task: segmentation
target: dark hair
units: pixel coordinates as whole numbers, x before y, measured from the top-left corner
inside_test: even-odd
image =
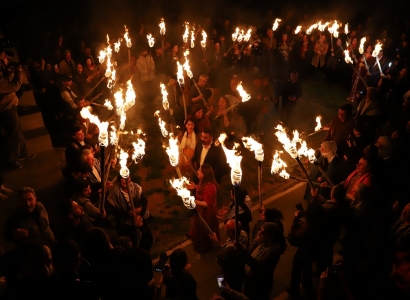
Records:
[[[85,179],[80,178],[75,181],[75,193],[80,193],[89,186],[90,186],[90,183]]]
[[[34,197],[36,196],[35,193],[34,189],[33,189],[30,187],[25,187],[21,188],[18,192],[18,198],[20,198],[24,195],[30,193],[32,193]]]
[[[92,168],[87,162],[83,161],[79,163],[74,165],[73,168],[73,172],[80,172],[84,174],[88,172],[92,172]]]
[[[119,174],[117,175],[117,179],[118,185],[120,183],[121,179],[123,179],[127,181],[129,177],[125,178],[123,177]]]
[[[189,114],[184,122],[184,126],[185,124],[186,126],[189,121],[195,124],[193,116],[190,115]]]
[[[344,104],[340,106],[339,109],[345,111],[349,117],[350,116],[352,115],[353,108],[351,104]]]
[[[229,99],[225,96],[221,96],[220,99],[222,98],[222,100],[223,98],[226,104],[226,108],[229,108],[230,107],[230,103]]]
[[[188,258],[186,252],[182,249],[175,249],[171,254],[169,258],[171,271],[173,275],[177,274],[181,274],[184,270],[185,267],[188,262]]]
[[[334,186],[331,192],[334,199],[338,201],[343,201],[345,198],[346,194],[346,190],[343,185],[339,184],[338,184]]]
[[[200,191],[204,188],[207,183],[211,183],[215,184],[215,187],[217,184],[214,175],[213,170],[211,166],[207,164],[202,164],[200,168],[202,173],[203,173],[203,177],[199,184],[199,186],[198,190]]]
[[[204,133],[208,134],[212,137],[213,137],[213,133],[211,128],[210,127],[206,127],[201,131]]]
[[[199,110],[203,110],[202,106],[198,104],[194,104],[191,110],[191,116],[194,118],[196,112],[201,111]]]
[[[62,213],[64,217],[68,217],[72,212],[72,206],[73,200],[71,199],[67,199],[69,200],[65,200],[61,205],[61,213]]]
[[[70,131],[70,135],[73,136],[82,129],[80,126],[73,126]]]
[[[277,219],[283,220],[283,216],[282,212],[275,208],[266,208],[264,214],[266,223],[267,222],[273,222]]]
[[[251,213],[248,206],[247,206],[245,202],[246,196],[248,196],[248,192],[245,189],[241,188],[238,189],[236,195],[235,194],[235,187],[234,186],[231,190],[233,194],[234,195],[236,196],[236,199],[234,200],[238,199],[238,205],[246,212],[247,212]],[[230,205],[230,210],[235,205],[234,201],[232,201],[232,202]]]

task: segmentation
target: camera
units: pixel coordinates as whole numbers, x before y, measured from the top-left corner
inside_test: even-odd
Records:
[[[159,257],[158,262],[157,261],[154,265],[154,270],[157,272],[162,272],[168,259],[168,255],[164,252],[162,252]]]

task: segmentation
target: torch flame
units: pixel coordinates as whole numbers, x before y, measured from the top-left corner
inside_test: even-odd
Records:
[[[202,36],[203,38],[201,42],[200,42],[201,44],[201,46],[204,50],[206,47],[207,35],[205,31],[203,29],[202,31]]]
[[[353,62],[351,58],[348,50],[344,50],[345,55],[345,59],[346,63],[353,63]]]
[[[177,137],[174,138],[172,134],[171,132],[169,142],[169,147],[166,148],[166,151],[169,157],[170,163],[173,167],[177,167],[178,165],[179,154],[178,139]]]
[[[289,178],[289,174],[287,173],[285,169],[287,166],[287,164],[280,158],[280,154],[284,152],[276,150],[275,155],[274,153],[271,169],[271,173],[274,174],[278,174],[279,172],[279,176],[284,177],[282,178],[287,179]]]
[[[166,123],[161,119],[159,114],[159,110],[158,110],[153,114],[158,117],[158,120],[161,132],[164,137],[168,137],[169,134],[166,128]]]
[[[347,35],[349,31],[348,28],[348,23],[346,23],[344,29],[344,33]]]
[[[185,22],[185,31],[183,35],[183,39],[184,43],[187,43],[189,36],[189,22]]]
[[[165,23],[164,22],[164,18],[161,18],[159,26],[160,28],[160,33],[161,35],[165,35],[166,31]]]
[[[134,148],[134,151],[132,156],[132,160],[136,163],[142,159],[142,158],[145,154],[145,141],[139,138],[138,137],[137,142],[133,142],[132,144]]]
[[[130,173],[128,168],[127,165],[128,153],[121,149],[121,151],[119,155],[119,162],[121,167],[120,172],[121,177],[126,178],[124,179],[128,178]]]
[[[188,58],[187,60],[186,58],[184,65],[183,63],[183,67],[186,72],[188,76],[188,77],[192,79],[193,75],[193,74],[190,69],[189,62]]]
[[[259,143],[252,138],[250,137],[243,137],[242,140],[244,142],[244,146],[248,149],[255,152],[255,159],[258,161],[263,161],[264,159],[264,152],[262,146],[263,145]]]
[[[227,161],[231,168],[231,181],[234,186],[236,186],[240,185],[242,177],[242,172],[240,164],[242,159],[242,156],[238,155],[241,153],[237,153],[237,148],[238,150],[239,144],[235,143],[234,147],[231,151],[225,147],[224,142],[227,137],[226,133],[222,133],[219,137],[218,139],[225,153],[227,160]]]
[[[233,42],[236,42],[237,39],[239,34],[239,28],[238,27],[234,30],[236,31],[232,34],[232,38]]]
[[[329,22],[327,22],[323,24],[322,25],[320,20],[318,24],[318,28],[322,33],[329,24]]]
[[[366,41],[366,37],[363,37],[360,42],[359,50],[360,54],[363,54],[364,50],[364,44]]]
[[[242,102],[244,102],[248,101],[251,97],[249,94],[248,95],[244,89],[243,89],[242,85],[242,81],[241,81],[236,88],[242,99]]]
[[[316,119],[317,125],[314,130],[317,131],[318,131],[322,128],[321,121],[321,116],[317,116]]]
[[[298,34],[300,31],[302,27],[303,26],[298,25],[295,30],[295,34]]]
[[[273,25],[272,30],[275,31],[276,31],[279,25],[279,22],[281,22],[281,19],[276,18]]]
[[[179,62],[180,61],[177,61],[177,78],[179,85],[184,85],[183,67]]]
[[[121,41],[121,39],[118,39],[118,42],[114,43],[114,48],[115,52],[117,52],[118,53],[120,49]]]
[[[382,45],[379,41],[375,46],[374,50],[372,54],[373,57],[377,57],[382,49]]]
[[[333,24],[331,25],[333,26],[328,27],[328,30],[331,35],[332,33],[335,38],[338,38],[338,33],[339,23],[335,20]]]
[[[168,98],[168,93],[164,84],[162,82],[160,85],[162,97],[162,102],[164,109],[165,110],[169,110],[169,104],[168,100],[167,96]],[[179,65],[179,62],[178,63]]]
[[[131,48],[132,45],[131,40],[129,37],[128,27],[127,29],[126,25],[124,25],[125,31],[124,38],[126,42],[126,46],[129,48]]]
[[[106,52],[104,50],[100,50],[100,53],[98,57],[99,59],[100,64],[102,64],[104,61],[106,57]]]
[[[177,192],[178,195],[182,198],[184,206],[185,205],[188,209],[192,209],[196,208],[195,197],[190,195],[190,191],[186,189],[185,185],[190,182],[184,177],[180,178],[179,180],[179,178],[172,180],[170,180],[170,182],[173,187]]]
[[[249,28],[247,32],[244,36],[244,41],[247,42],[248,42],[251,37],[252,32],[252,28]]]
[[[195,45],[194,41],[195,43],[195,29],[196,28],[192,27],[193,30],[191,32],[191,48],[194,48]]]
[[[118,141],[117,135],[116,131],[117,131],[114,125],[111,125],[111,129],[112,129],[110,133],[110,141],[111,145],[116,145]]]
[[[135,104],[135,101],[136,95],[132,85],[131,79],[130,78],[127,82],[127,88],[124,107],[124,111],[126,111],[130,108]]]
[[[155,43],[155,39],[152,35],[151,33],[147,35],[147,38],[149,46],[150,47],[152,48],[153,47]]]
[[[109,110],[113,110],[113,107],[111,102],[107,99],[105,99],[104,107],[105,105],[108,109]]]
[[[314,28],[315,30],[318,26],[318,24],[316,23],[312,25],[306,30],[306,34],[309,35],[310,35]]]
[[[99,130],[99,142],[101,146],[108,146],[108,122],[100,122],[99,118],[91,113],[91,108],[89,105],[88,107],[84,107],[80,112],[81,116],[85,119],[89,119],[90,122],[93,123],[98,126]]]

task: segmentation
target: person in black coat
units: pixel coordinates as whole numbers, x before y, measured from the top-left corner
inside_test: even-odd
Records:
[[[298,82],[298,74],[296,71],[292,71],[289,80],[283,85],[281,93],[282,99],[281,120],[287,127],[290,120],[293,111],[297,101],[302,95],[302,90],[300,82]]]
[[[196,170],[203,164],[209,164],[212,168],[215,176],[215,180],[219,183],[221,182],[221,176],[225,173],[226,167],[226,158],[222,148],[214,145],[213,141],[213,137],[211,129],[205,128],[200,136],[201,141],[198,141],[195,147],[194,154],[190,161],[194,166]]]

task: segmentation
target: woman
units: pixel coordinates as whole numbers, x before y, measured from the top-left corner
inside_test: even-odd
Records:
[[[203,164],[198,171],[199,184],[197,185],[192,184],[190,187],[196,189],[195,203],[197,212],[201,215],[213,232],[215,232],[219,241],[219,225],[216,217],[217,211],[217,184],[214,177],[213,171],[211,166],[207,164]],[[190,236],[193,242],[194,249],[197,253],[201,254],[210,252],[212,249],[212,244],[209,237],[209,233],[205,226],[201,222],[198,216],[194,214],[192,228],[190,232]]]
[[[204,114],[201,105],[197,104],[195,104],[192,109],[190,117],[191,117],[194,124],[194,130],[196,134],[200,134],[204,129],[205,128],[210,128],[211,126],[209,119],[209,115],[211,114],[213,109],[211,109],[206,113],[208,114]]]
[[[317,40],[314,49],[314,54],[312,60],[312,65],[316,68],[320,68],[325,66],[326,64],[326,60],[325,62],[327,51],[328,53],[328,43],[327,43],[325,35],[321,35],[319,40]]]
[[[211,120],[212,129],[214,134],[218,137],[220,133],[228,133],[228,127],[230,127],[230,121],[232,117],[232,113],[231,111],[227,112],[225,111],[230,107],[230,103],[227,97],[223,96],[219,98],[218,106],[218,110],[217,110],[212,113],[210,118]]]
[[[180,154],[181,152],[179,163],[180,168],[182,173],[189,173],[190,168],[187,162],[191,159],[194,153],[195,147],[197,140],[197,136],[194,129],[195,128],[195,124],[191,116],[188,116],[184,122],[185,130],[182,135],[179,146]],[[192,178],[192,176],[189,177]]]
[[[251,209],[251,203],[250,199],[246,190],[240,188],[237,192],[238,205],[239,207],[238,219],[242,226],[242,230],[244,230],[249,236],[250,232],[250,228],[249,224],[252,220]],[[231,201],[229,206],[223,206],[218,212],[217,219],[223,220],[223,216],[228,213],[226,220],[235,219],[235,205],[234,188],[230,191]]]
[[[99,68],[94,65],[90,57],[87,57],[86,61],[86,65],[84,67],[83,72],[87,78],[88,83],[89,82],[92,82],[92,80],[100,75]]]

